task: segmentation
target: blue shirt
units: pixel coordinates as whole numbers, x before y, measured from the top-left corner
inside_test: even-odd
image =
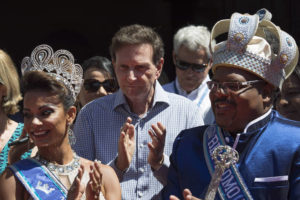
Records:
[[[300,199],[300,123],[282,117],[275,111],[272,112],[249,123],[240,137],[236,149],[239,153],[239,159],[237,166],[254,200],[265,200],[269,199],[284,200],[290,199],[293,200]],[[189,188],[195,197],[204,198],[208,186],[211,179],[209,171],[206,164],[203,148],[203,134],[208,126],[201,126],[195,128],[183,131],[175,140],[172,154],[170,158],[171,164],[168,173],[168,182],[163,191],[163,199],[168,199],[171,194],[175,195],[182,199],[182,192],[185,188]],[[233,146],[234,140],[229,134],[224,131],[222,133],[228,145]],[[220,199],[218,193],[215,199]]]
[[[80,112],[76,121],[74,130],[77,140],[74,148],[78,155],[91,160],[97,159],[106,164],[110,164],[116,172],[121,183],[122,195],[122,199],[142,199],[147,200],[160,198],[160,192],[163,187],[163,182],[166,181],[166,177],[169,164],[169,159],[168,157],[171,153],[173,142],[176,137],[182,130],[200,125],[204,125],[199,108],[191,101],[183,97],[164,91],[160,84],[156,80],[156,85],[152,107],[148,111],[142,118],[131,112],[129,107],[121,90],[115,93],[96,100],[86,105]],[[118,150],[118,142],[120,133],[120,129],[128,116],[132,118],[135,129],[136,150],[129,168],[125,173],[118,170],[114,164],[114,161],[117,156]],[[148,131],[153,123],[161,122],[166,128],[166,135],[164,152],[165,156],[163,167],[153,173],[150,166],[147,161],[149,150],[146,144],[151,141]]]

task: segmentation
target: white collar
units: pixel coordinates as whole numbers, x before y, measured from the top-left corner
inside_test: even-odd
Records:
[[[188,94],[180,85],[178,79],[178,77],[176,77],[175,82],[176,87],[178,91],[179,95],[186,96],[184,97],[189,96],[193,96],[200,93],[200,91],[207,87],[206,82],[210,80],[209,76],[207,75],[206,77],[199,86],[199,87],[195,89]]]

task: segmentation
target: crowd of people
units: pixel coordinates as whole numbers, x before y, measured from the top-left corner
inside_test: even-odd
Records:
[[[295,200],[300,198],[300,71],[298,47],[295,40],[271,21],[272,14],[264,8],[253,15],[234,13],[231,18],[217,22],[210,33],[207,27],[191,25],[181,28],[174,34],[173,61],[176,73],[176,79],[162,86],[159,80],[164,64],[164,45],[160,36],[153,28],[137,24],[122,27],[114,34],[109,48],[111,59],[99,56],[90,57],[80,65],[75,63],[72,53],[66,50],[54,50],[46,44],[38,45],[29,56],[23,59],[21,64],[22,74],[20,86],[16,67],[8,54],[0,49],[0,200],[31,199],[103,200],[160,199],[172,200],[221,199],[288,199]],[[15,122],[12,116],[18,112],[23,114],[23,122]],[[217,42],[217,36],[228,34],[226,41]],[[18,105],[23,96],[23,106],[20,112]]]

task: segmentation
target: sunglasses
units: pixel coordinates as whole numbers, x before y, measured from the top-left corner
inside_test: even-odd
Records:
[[[205,71],[205,70],[208,65],[209,64],[198,64],[190,63],[176,59],[176,67],[181,70],[186,70],[191,67],[193,71],[197,72],[201,72]]]
[[[86,91],[87,90],[89,92],[94,92],[98,91],[101,86],[108,92],[115,92],[117,90],[117,86],[115,80],[113,79],[108,79],[102,82],[99,81],[94,79],[88,79],[84,81],[84,85],[83,85]]]

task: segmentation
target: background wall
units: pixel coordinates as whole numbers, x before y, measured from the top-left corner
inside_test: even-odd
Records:
[[[181,27],[190,24],[206,25],[211,29],[215,22],[221,19],[229,18],[233,12],[248,13],[253,14],[260,8],[265,7],[273,13],[273,17],[272,21],[286,31],[294,36],[299,45],[300,35],[300,5],[298,0],[202,0],[194,1],[190,0],[180,1],[165,0],[137,1],[123,1],[112,0],[95,2],[83,1],[79,2],[75,1],[71,2],[65,1],[37,1],[33,2],[17,1],[16,2],[10,1],[1,2],[1,8],[0,17],[1,21],[0,40],[0,48],[6,50],[12,57],[16,65],[19,67],[23,56],[29,56],[34,47],[39,44],[46,43],[52,46],[55,50],[63,48],[71,51],[78,63],[82,63],[83,60],[95,55],[109,56],[108,48],[112,35],[122,26],[137,23],[149,26],[154,27],[164,40],[166,53],[164,69],[170,81],[176,76],[171,60],[172,42],[173,34]]]

